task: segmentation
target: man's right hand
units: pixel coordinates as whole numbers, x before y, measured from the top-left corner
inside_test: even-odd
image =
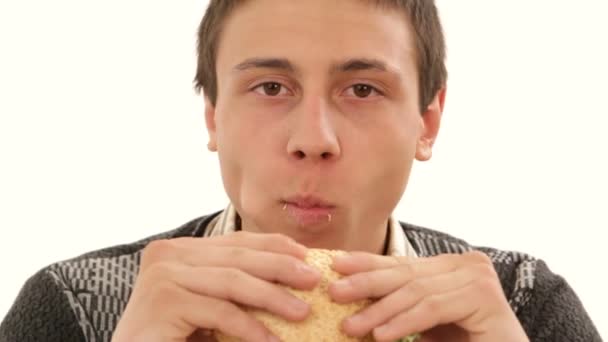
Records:
[[[284,235],[237,232],[223,236],[206,238],[179,238],[151,242],[143,251],[139,272],[132,294],[114,333],[113,342],[141,341],[152,342],[167,342],[204,341],[202,330],[217,330],[245,341],[276,341],[264,325],[242,309],[238,304],[259,308],[291,320],[303,320],[309,313],[310,307],[276,284],[280,283],[297,289],[308,290],[317,285],[321,274],[304,264],[307,248]]]

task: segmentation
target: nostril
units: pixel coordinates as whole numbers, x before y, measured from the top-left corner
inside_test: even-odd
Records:
[[[293,154],[298,160],[305,159],[307,155],[307,154],[300,150],[298,150],[293,153]],[[331,158],[332,157],[332,153],[330,152],[324,152],[320,154],[321,159],[326,160]]]

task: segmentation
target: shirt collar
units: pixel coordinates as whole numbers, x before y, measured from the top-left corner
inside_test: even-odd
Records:
[[[388,226],[389,230],[389,240],[387,254],[393,256],[398,256],[417,257],[417,254],[407,238],[399,222],[391,215]],[[208,225],[206,230],[203,237],[218,236],[230,233],[237,230],[237,220],[240,219],[233,205],[229,204],[225,210],[219,215],[214,218]]]

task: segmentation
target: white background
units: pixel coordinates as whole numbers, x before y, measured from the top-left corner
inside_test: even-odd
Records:
[[[176,227],[193,218],[224,208],[226,203],[215,155],[207,153],[202,101],[191,88],[195,67],[195,32],[206,5],[206,1],[80,0],[0,0],[0,271],[0,318],[4,316],[25,280],[47,264],[98,248],[124,243]],[[439,4],[448,40],[449,89],[443,125],[432,162],[416,164],[408,190],[396,213],[398,218],[451,233],[476,244],[528,252],[547,261],[552,270],[566,277],[579,295],[603,335],[608,336],[605,238],[608,195],[608,111],[605,105],[608,75],[606,0],[555,1],[441,0]]]

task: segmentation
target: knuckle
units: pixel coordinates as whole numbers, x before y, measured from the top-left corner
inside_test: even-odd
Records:
[[[455,254],[448,253],[440,254],[434,257],[438,263],[448,266],[453,269],[459,268],[469,263],[468,258],[466,252],[461,254]]]
[[[239,285],[244,277],[244,272],[239,269],[233,268],[227,268],[222,271],[222,276],[224,284],[229,287],[232,288]]]
[[[149,266],[145,271],[145,277],[149,280],[154,282],[163,280],[168,279],[172,279],[172,275],[174,272],[173,267],[174,266],[167,262],[158,262]]]
[[[414,279],[407,284],[405,288],[406,288],[407,293],[414,296],[415,297],[423,297],[426,293],[426,285],[425,285],[423,280],[419,279]]]
[[[499,284],[497,280],[491,278],[485,277],[481,277],[476,280],[476,287],[479,292],[483,294],[496,294],[498,293],[502,294],[502,288]]]
[[[394,256],[393,258],[398,266],[410,264],[408,263],[412,261],[412,258],[407,256]]]
[[[150,296],[150,301],[153,302],[166,303],[173,302],[180,296],[175,286],[169,282],[163,281],[165,282],[159,282],[154,285],[149,291],[148,295]]]
[[[356,274],[349,277],[349,280],[352,285],[353,289],[354,288],[360,289],[364,291],[371,290],[373,286],[371,285],[373,284],[372,277],[367,273],[359,273],[361,274]]]
[[[224,275],[226,276],[225,281],[223,287],[224,296],[232,300],[237,300],[242,297],[244,291],[250,290],[250,286],[244,286],[245,276],[244,272],[234,269],[235,270],[230,270]]]
[[[241,259],[244,257],[247,252],[245,248],[237,247],[232,247],[228,249],[228,258],[236,260]]]
[[[405,263],[400,266],[399,267],[400,274],[405,278],[408,279],[412,277],[415,273],[415,269],[413,265],[409,263]]]
[[[163,260],[173,253],[174,244],[171,240],[167,239],[161,239],[152,241],[146,246],[142,252],[142,265],[149,265],[154,263],[160,260]]]
[[[266,242],[268,247],[285,246],[291,245],[294,241],[292,239],[282,234],[276,233],[271,233],[273,234],[268,234],[267,238],[267,242]]]
[[[485,278],[494,278],[496,275],[496,271],[492,264],[490,264],[482,263],[475,266],[476,269],[478,274]]]
[[[480,251],[470,251],[466,253],[463,255],[478,263],[492,264],[492,262],[490,258],[487,254]]]
[[[441,312],[442,309],[440,300],[435,296],[430,296],[425,299],[423,303],[423,307],[424,311],[429,312]]]
[[[215,305],[214,312],[215,312],[217,316],[215,317],[234,317],[239,314],[238,309],[235,305],[226,301],[217,301]]]

